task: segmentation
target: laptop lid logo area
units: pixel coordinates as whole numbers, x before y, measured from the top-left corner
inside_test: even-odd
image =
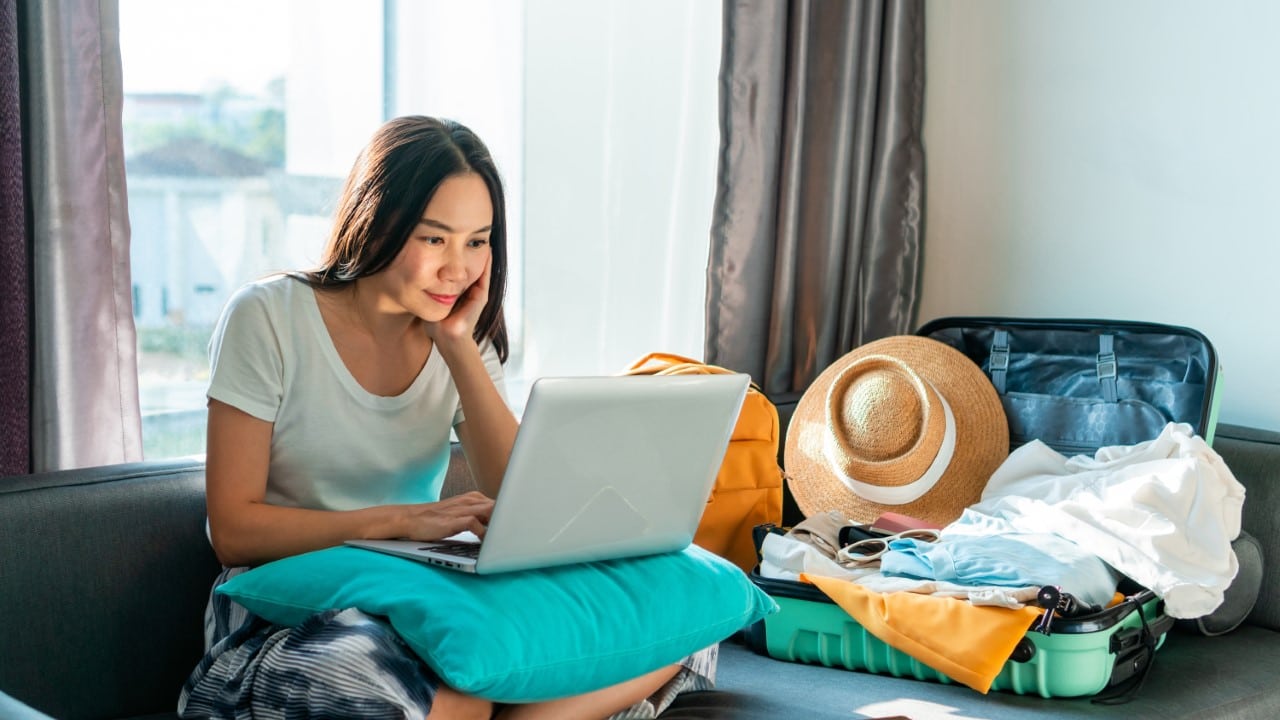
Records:
[[[641,512],[611,485],[601,489],[591,498],[548,539],[547,544],[552,546],[585,547],[589,543],[614,535],[630,538],[642,536],[650,530],[651,525]]]

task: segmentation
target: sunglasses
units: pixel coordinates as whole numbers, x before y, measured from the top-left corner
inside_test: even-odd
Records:
[[[940,538],[939,530],[926,528],[920,528],[907,530],[881,538],[871,538],[858,541],[841,548],[837,553],[837,560],[843,564],[859,566],[877,562],[889,548],[889,544],[894,540],[905,539],[914,539],[929,542],[935,542]]]

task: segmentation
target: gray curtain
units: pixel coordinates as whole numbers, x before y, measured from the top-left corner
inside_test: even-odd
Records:
[[[923,234],[924,158],[922,143],[924,75],[924,0],[725,0],[720,89],[720,155],[708,274],[706,361],[749,373],[772,397],[802,392],[823,369],[853,348],[880,337],[911,332],[916,318]]]
[[[16,0],[0,1],[0,280],[0,392],[0,476],[28,473],[30,468],[30,297],[29,250],[23,181],[18,24]]]
[[[33,295],[32,469],[40,471],[141,460],[142,452],[131,285],[122,124],[122,91],[118,4],[112,0],[39,0],[25,3],[20,29],[24,58],[24,103],[27,156],[27,185],[31,207]]]

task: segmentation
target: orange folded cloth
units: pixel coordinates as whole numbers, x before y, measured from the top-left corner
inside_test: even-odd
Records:
[[[878,593],[850,581],[824,576],[801,574],[801,580],[814,584],[875,637],[956,681],[985,694],[1005,664],[1014,648],[1043,610],[1029,606],[1018,609],[974,605],[966,600],[906,592]]]

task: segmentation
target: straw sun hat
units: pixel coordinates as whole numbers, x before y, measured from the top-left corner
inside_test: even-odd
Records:
[[[972,360],[946,344],[924,337],[903,335],[873,341],[850,352],[825,369],[802,396],[788,426],[784,458],[793,495],[806,517],[837,509],[856,522],[870,523],[882,512],[893,511],[944,525],[958,518],[964,508],[978,501],[990,476],[1009,454],[1008,426],[1001,401],[987,376]]]

